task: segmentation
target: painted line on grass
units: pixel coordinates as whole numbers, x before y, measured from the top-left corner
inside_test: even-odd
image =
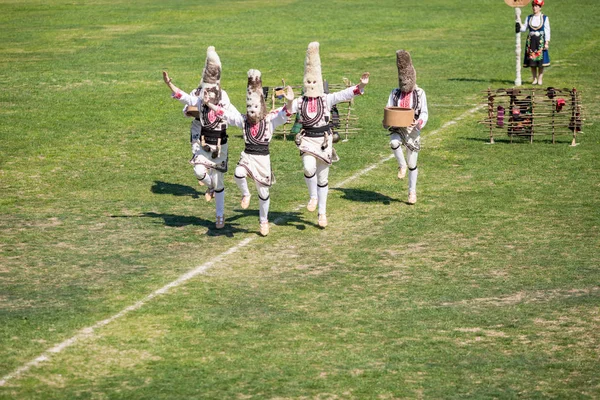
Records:
[[[454,119],[447,122],[437,129],[432,131],[427,134],[422,135],[424,138],[433,136],[444,130],[450,126],[457,124],[460,121],[476,112],[480,109],[484,107],[483,105],[477,105]],[[370,166],[343,181],[334,187],[339,188],[343,187],[350,182],[357,179],[361,176],[380,166],[382,164],[394,158],[394,154],[392,154],[383,158],[376,164]]]
[[[254,236],[245,239],[222,253],[214,259],[199,266],[191,270],[132,305],[127,307],[118,313],[89,327],[84,328],[70,338],[47,350],[39,356],[23,365],[4,377],[0,381],[0,386],[5,386],[7,382],[20,376],[42,363],[50,360],[52,356],[59,353],[83,339],[92,335],[94,331],[107,325],[117,320],[131,312],[140,309],[147,303],[159,295],[165,294],[171,289],[181,285],[191,279],[205,272],[228,256],[236,252],[245,247],[255,240],[258,236]],[[370,166],[362,170],[341,182],[334,187],[340,188],[357,179],[361,176],[373,170],[394,157],[393,154],[382,159],[377,163]],[[432,136],[472,114],[484,106],[477,106],[454,119],[445,123],[439,128],[423,136],[426,137]],[[284,221],[285,217],[282,216],[273,222],[275,224]],[[304,207],[303,204],[296,207],[293,211],[297,211]]]

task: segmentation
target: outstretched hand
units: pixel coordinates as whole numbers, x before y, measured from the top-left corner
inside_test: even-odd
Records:
[[[163,71],[162,74],[163,74],[163,78],[164,82],[168,85],[171,81],[171,79],[170,79],[167,71]]]
[[[369,80],[370,73],[368,72],[364,72],[366,73],[363,73],[360,79],[360,84],[358,85],[362,88],[361,89],[365,87],[368,84]]]
[[[294,100],[294,93],[292,88],[290,87],[292,86],[286,86],[285,89],[284,96],[286,100],[290,102]]]

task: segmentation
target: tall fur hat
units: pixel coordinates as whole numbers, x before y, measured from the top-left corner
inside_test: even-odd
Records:
[[[398,73],[399,84],[399,88],[402,92],[407,93],[413,91],[416,87],[416,72],[414,68],[410,54],[404,50],[398,50],[396,53]]]
[[[248,72],[248,80],[246,101],[247,109],[247,117],[250,122],[255,123],[264,119],[267,113],[262,83],[261,73],[259,70],[251,69]]]
[[[215,50],[215,46],[209,46],[207,49],[207,54],[205,63],[202,74],[201,88],[209,92],[210,99],[214,104],[218,104],[221,99],[221,87],[220,83],[221,73],[221,62],[219,57]]]
[[[305,61],[304,79],[303,83],[304,89],[304,95],[308,97],[321,97],[324,93],[324,89],[321,68],[321,64],[319,52],[319,42],[311,42],[308,46]]]

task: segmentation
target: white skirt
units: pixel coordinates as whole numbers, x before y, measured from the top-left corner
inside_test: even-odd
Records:
[[[246,169],[250,177],[256,182],[262,185],[269,187],[275,183],[276,181],[271,169],[270,159],[270,155],[255,155],[242,152],[240,159],[237,165]]]
[[[301,155],[307,153],[312,155],[328,164],[332,164],[334,162],[339,161],[339,158],[333,147],[333,135],[330,134],[328,137],[327,146],[325,149],[322,149],[324,137],[311,137],[303,136],[300,143],[297,147],[299,148]]]
[[[193,156],[190,161],[190,164],[195,165],[199,164],[204,166],[208,169],[214,169],[223,172],[227,172],[228,166],[228,143],[221,145],[220,154],[215,158],[213,158],[213,154],[217,149],[217,145],[207,145],[210,147],[210,151],[205,151],[201,146],[199,142],[194,142],[192,145],[192,150]]]

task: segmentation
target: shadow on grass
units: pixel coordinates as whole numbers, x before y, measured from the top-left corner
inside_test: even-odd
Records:
[[[278,226],[284,226],[295,227],[296,229],[301,231],[306,229],[306,225],[319,226],[315,223],[306,221],[302,217],[302,213],[298,212],[277,212],[269,211],[269,221]],[[255,218],[257,229],[259,224],[259,213],[257,209],[237,209],[238,214],[226,220],[226,221],[235,221],[242,218],[251,217]]]
[[[189,196],[193,198],[198,198],[202,193],[198,192],[195,188],[185,185],[176,184],[165,182],[159,181],[155,181],[151,188],[151,192],[155,194],[170,194],[176,196]]]
[[[180,215],[150,212],[147,212],[142,214],[133,216],[119,215],[112,215],[111,218],[149,218],[162,219],[164,225],[170,227],[184,227],[190,225],[204,227],[208,229],[205,235],[212,236],[223,236],[232,237],[237,233],[246,233],[251,232],[245,229],[238,228],[238,224],[231,224],[229,220],[226,219],[224,228],[220,229],[216,229],[214,220],[209,220],[191,216],[184,216]]]
[[[235,233],[247,233],[253,231],[235,227],[239,224],[233,224],[231,223],[245,217],[254,217],[257,221],[257,234],[258,232],[258,225],[259,213],[257,208],[248,210],[239,209],[235,210],[237,214],[231,217],[226,216],[225,221],[225,227],[221,229],[215,229],[215,222],[211,220],[207,220],[192,216],[185,216],[169,214],[149,213],[145,213],[136,217],[162,218],[165,225],[171,227],[181,227],[191,225],[206,227],[208,230],[207,235],[212,236],[220,236],[222,235],[231,236]],[[300,212],[271,212],[269,214],[269,221],[274,223],[277,226],[289,226],[294,227],[298,230],[305,230],[307,225],[311,225],[317,227],[318,223],[308,222],[302,219]],[[186,185],[175,184],[159,181],[155,181],[151,189],[152,193],[159,194],[168,194],[176,196],[189,196],[193,198],[199,198],[203,193],[198,192],[196,189]],[[112,216],[115,217],[128,217],[126,216]]]
[[[343,188],[331,188],[334,190],[343,192],[342,198],[347,200],[361,202],[376,202],[381,203],[385,205],[389,205],[393,202],[401,202],[400,200],[387,196],[377,192],[363,190],[359,189]]]
[[[514,85],[514,80],[489,79],[484,79],[464,78],[449,78],[448,81],[469,82],[481,82],[494,83],[503,84]]]

